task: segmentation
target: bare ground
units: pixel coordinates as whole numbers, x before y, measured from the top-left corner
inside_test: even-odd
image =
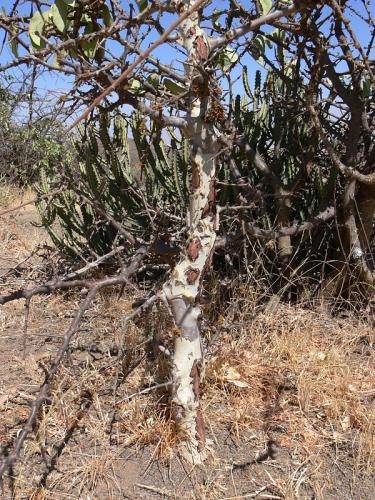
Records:
[[[53,385],[49,402],[40,414],[38,426],[22,452],[20,460],[2,486],[2,498],[31,499],[151,499],[155,498],[198,499],[371,499],[375,497],[375,395],[374,330],[354,318],[338,319],[324,312],[280,305],[273,311],[254,311],[251,287],[238,290],[236,320],[209,350],[202,400],[210,451],[204,467],[186,465],[176,451],[178,443],[173,423],[169,417],[166,391],[161,389],[130,397],[164,380],[166,362],[155,352],[154,337],[167,346],[174,341],[166,311],[154,309],[137,324],[130,323],[125,332],[123,320],[135,299],[142,296],[142,290],[130,287],[119,299],[117,290],[101,294],[88,314]],[[22,302],[9,303],[0,310],[0,442],[3,450],[9,450],[29,411],[29,406],[43,377],[43,368],[48,366],[82,297],[77,293],[33,298],[26,340],[23,334],[24,306]],[[40,278],[44,265],[53,265],[53,258],[46,260],[37,254],[29,257],[37,247],[49,243],[44,231],[34,226],[36,216],[33,207],[0,218],[0,294],[28,285]],[[125,354],[119,361],[118,352],[122,339],[126,344]],[[218,315],[216,326],[226,320]],[[116,379],[120,385],[115,395]]]

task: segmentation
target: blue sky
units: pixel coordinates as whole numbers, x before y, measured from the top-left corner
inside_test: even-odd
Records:
[[[56,72],[52,72],[46,71],[39,76],[37,83],[37,87],[42,94],[45,91],[51,91],[65,93],[71,88],[74,78],[65,76]],[[357,16],[349,14],[352,26],[358,38],[363,45],[367,42],[370,35],[368,26]],[[164,45],[153,54],[165,63],[173,63],[174,66],[180,66],[179,62],[175,58],[179,56],[171,49]],[[247,55],[241,62],[249,67],[250,82],[252,82],[256,69],[261,69],[263,68]],[[7,44],[0,56],[0,64],[3,64],[11,59],[12,55]],[[31,2],[22,0],[20,2],[19,13],[29,14]],[[224,1],[214,0],[209,9],[217,8],[222,10],[228,3]],[[13,5],[13,1],[7,0],[0,1],[0,7],[4,7],[8,14]],[[351,0],[347,3],[355,8],[360,9],[361,5],[360,0]],[[9,72],[18,78],[20,74],[18,69],[14,69]],[[167,26],[171,16],[165,16],[163,20],[163,25]],[[240,80],[235,87],[235,91],[241,92],[242,88]],[[112,43],[109,48],[118,53],[118,49]],[[121,4],[128,6],[129,2],[123,0]],[[0,29],[0,42],[4,38]],[[240,74],[242,68],[238,68],[237,74]],[[249,2],[243,1],[244,7]],[[150,37],[146,42],[153,41]]]

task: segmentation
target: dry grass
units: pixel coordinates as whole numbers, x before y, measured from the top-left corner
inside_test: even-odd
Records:
[[[11,185],[8,184],[0,179],[0,208],[4,209],[7,208],[11,208],[15,204],[19,204],[20,194],[20,190]]]
[[[333,463],[357,478],[375,471],[374,431],[375,415],[373,403],[375,394],[374,357],[370,346],[374,341],[374,332],[364,324],[331,318],[322,313],[280,305],[276,313],[271,315],[259,314],[251,323],[244,323],[223,336],[214,347],[216,351],[208,360],[202,400],[209,437],[213,442],[205,484],[197,475],[193,495],[182,489],[179,498],[226,498],[242,488],[235,477],[229,487],[227,483],[233,475],[233,462],[252,461],[268,442],[274,442],[283,456],[271,459],[271,463],[283,470],[277,474],[272,471],[266,493],[282,498],[305,498],[299,489],[308,485],[315,493],[317,498],[325,499],[328,481],[327,472]],[[147,449],[147,457],[140,460],[140,472],[164,463],[169,464],[179,459],[175,452],[178,441],[173,423],[169,417],[164,392],[155,392],[133,398],[118,405],[110,439],[109,430],[113,406],[113,390],[117,360],[115,356],[96,355],[96,359],[83,350],[94,344],[104,352],[118,342],[122,316],[129,307],[129,302],[106,295],[98,300],[74,345],[71,358],[60,371],[53,388],[51,402],[40,417],[37,433],[28,442],[15,485],[18,498],[85,498],[93,494],[97,498],[121,498],[120,492],[127,480],[119,470],[126,468],[124,455],[142,456]],[[127,366],[146,356],[120,387],[117,398],[122,398],[157,382],[157,373],[144,332],[132,324],[128,332]],[[25,402],[18,397],[2,409],[7,417],[7,438],[14,436],[20,424],[16,421],[26,416]],[[26,380],[35,383],[42,376],[36,361],[48,362],[47,354],[36,356],[31,351],[25,371]],[[41,332],[52,311],[45,307],[45,315],[34,314],[30,331]],[[245,448],[247,454],[239,460],[224,448],[223,440],[232,440],[238,450]],[[44,455],[48,464],[56,460],[56,468],[49,472],[44,485],[43,478],[46,468],[40,458]],[[69,310],[72,305],[61,298],[53,304]],[[21,370],[22,362],[18,357],[18,364],[13,359],[12,370]],[[262,488],[262,482],[253,483],[251,492]],[[294,462],[284,458],[287,452]],[[151,484],[156,482],[154,469]]]
[[[368,325],[354,318],[336,319],[326,312],[281,304],[262,312],[257,291],[250,286],[240,288],[226,312],[218,306],[207,305],[210,320],[217,325],[228,324],[228,329],[209,350],[202,399],[211,454],[204,469],[188,468],[180,464],[176,448],[178,437],[169,415],[165,390],[155,391],[126,400],[115,406],[114,402],[163,381],[169,363],[157,353],[152,338],[169,348],[173,340],[168,315],[163,308],[152,311],[135,325],[131,323],[125,332],[122,322],[134,299],[143,292],[130,287],[119,300],[116,291],[101,294],[95,302],[73,343],[71,352],[54,382],[50,400],[41,413],[35,434],[28,440],[15,474],[13,485],[6,483],[3,498],[42,500],[80,498],[153,498],[162,497],[194,499],[274,498],[299,499],[372,498],[371,476],[375,471],[375,368],[374,355],[375,333]],[[22,358],[23,303],[8,304],[2,308],[0,342],[0,439],[3,444],[10,443],[21,428],[37,385],[43,378],[42,365],[47,366],[81,298],[79,294],[35,298],[32,303],[25,362]],[[0,219],[3,257],[12,257],[17,263],[46,238],[29,223],[36,215],[25,211],[28,217]],[[32,272],[29,277],[9,275],[2,287],[5,291],[33,279]],[[121,360],[116,356],[122,341],[126,348]],[[120,382],[117,394],[112,394],[118,377]],[[271,450],[268,457],[263,452],[266,447]],[[257,456],[266,460],[257,464]]]
[[[312,460],[334,449],[336,459],[350,458],[350,462],[356,467],[370,472],[375,470],[375,445],[374,441],[375,409],[373,403],[375,395],[375,364],[373,348],[375,337],[373,329],[361,323],[335,319],[320,313],[299,308],[279,305],[277,312],[271,315],[260,314],[249,324],[245,323],[221,340],[222,346],[219,353],[213,357],[207,371],[207,412],[214,419],[231,423],[231,430],[239,440],[243,429],[261,429],[270,435],[277,434],[279,443],[297,453],[304,460]],[[217,400],[224,402],[217,410],[212,407]],[[242,385],[248,387],[237,387],[235,373]]]

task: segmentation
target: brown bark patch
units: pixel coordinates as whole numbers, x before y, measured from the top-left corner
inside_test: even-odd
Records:
[[[189,268],[191,269],[187,270],[186,275],[187,282],[189,285],[193,285],[195,283],[198,278],[200,274],[200,270],[199,269],[195,269]]]
[[[202,35],[198,35],[200,36],[197,36],[194,43],[195,43],[196,47],[196,52],[199,59],[206,61],[208,58],[209,53],[208,46],[206,42],[205,37]]]
[[[216,213],[216,182],[215,178],[211,178],[210,182],[208,198],[207,202],[203,210],[202,214],[202,218],[206,217],[206,216],[210,215],[214,216]]]
[[[197,412],[196,421],[196,435],[198,443],[198,450],[201,451],[205,448],[205,444],[206,440],[205,435],[205,428],[203,414],[199,405]],[[192,368],[191,372],[191,376],[193,385],[193,390],[195,395],[195,399],[199,402],[200,392],[200,372],[199,367],[197,362],[195,361]]]
[[[192,185],[193,189],[198,189],[200,186],[200,176],[198,164],[194,161],[192,163]]]
[[[195,238],[197,239],[193,239],[189,244],[187,250],[188,258],[189,256],[190,260],[194,262],[198,257],[199,255],[199,251],[201,250],[202,246],[199,239]]]
[[[194,83],[192,85],[192,90],[194,94],[198,97],[203,99],[204,98],[208,97],[210,95],[210,91],[209,78],[205,76],[203,79],[200,75],[199,77],[195,79]]]

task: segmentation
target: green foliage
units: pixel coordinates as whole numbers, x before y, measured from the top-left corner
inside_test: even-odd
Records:
[[[45,27],[50,16],[50,11],[46,11],[41,13],[37,10],[32,17],[29,24],[29,34],[30,40],[34,48],[40,49],[45,47],[45,42],[42,38]]]
[[[272,0],[259,0],[259,1],[261,8],[263,14],[267,14],[272,8]]]
[[[259,153],[285,189],[292,189],[296,182],[301,187],[294,198],[292,212],[292,220],[302,221],[332,203],[336,176],[330,162],[317,150],[319,146],[313,142],[307,113],[297,112],[295,107],[285,105],[290,100],[295,102],[304,97],[302,87],[294,85],[295,81],[292,77],[289,82],[281,80],[276,74],[270,71],[262,84],[260,71],[256,71],[253,91],[250,87],[247,69],[244,67],[243,80],[246,96],[236,98],[234,105],[234,119],[237,132]],[[234,158],[238,169],[244,178],[248,178],[253,186],[264,184],[263,190],[272,194],[272,186],[269,179],[250,164],[240,149],[236,149]],[[275,217],[275,206],[274,199],[270,197],[263,207],[273,221]],[[311,171],[306,168],[309,160],[315,165]]]
[[[80,130],[80,136],[74,144],[78,162],[67,162],[64,174],[69,188],[52,199],[39,204],[39,209],[42,219],[56,245],[69,253],[82,255],[90,252],[95,255],[102,255],[109,251],[115,239],[125,243],[123,235],[104,218],[100,212],[104,212],[119,223],[133,235],[146,239],[151,238],[155,231],[161,232],[166,215],[183,220],[186,206],[188,166],[186,152],[187,146],[186,141],[173,138],[168,146],[158,133],[150,135],[140,115],[135,113],[129,125],[124,118],[117,116],[111,120],[102,115],[99,123]],[[39,192],[46,193],[51,191],[56,180],[56,170],[45,166],[39,187]],[[134,140],[128,140],[128,129],[130,129]],[[61,228],[56,232],[56,224]],[[134,146],[131,153],[129,145]]]
[[[68,25],[69,24],[68,19],[68,7],[66,3],[62,0],[56,0],[54,5],[52,5],[51,10],[51,15],[53,23],[60,32],[64,32]]]
[[[105,3],[102,4],[99,11],[88,4],[85,9],[73,0],[55,0],[50,9],[41,11],[37,10],[31,18],[29,25],[29,36],[32,46],[36,51],[46,47],[46,40],[53,36],[60,36],[71,28],[76,21],[76,11],[80,12],[79,19],[79,25],[83,30],[84,35],[96,34],[102,26],[110,26],[112,21],[109,6]],[[99,48],[103,50],[104,44],[94,37],[92,39],[82,41],[80,46],[84,55],[88,58],[93,59],[99,51]],[[76,47],[66,49],[72,57],[77,57]],[[16,43],[12,37],[11,42],[11,50],[16,54]],[[98,22],[99,18],[103,21],[103,25]]]
[[[124,241],[123,236],[98,212],[97,207],[119,222],[130,233],[147,240],[166,229],[162,226],[167,219],[168,232],[172,234],[183,229],[188,196],[189,145],[187,140],[181,140],[171,129],[168,144],[153,123],[146,123],[139,113],[134,113],[130,123],[118,116],[111,119],[102,114],[98,123],[80,131],[80,136],[72,146],[76,152],[77,162],[67,162],[64,175],[68,183],[68,189],[53,199],[40,204],[43,223],[49,230],[56,244],[70,253],[77,254],[91,252],[95,255],[101,255],[109,251],[115,239]],[[300,186],[292,204],[290,220],[302,222],[332,203],[336,180],[336,174],[322,154],[316,155],[317,145],[312,143],[308,119],[305,114],[294,112],[295,107],[279,106],[277,101],[299,98],[302,90],[284,81],[271,71],[262,82],[261,73],[256,71],[253,86],[244,67],[243,79],[246,96],[237,96],[233,104],[234,124],[237,131],[261,156],[285,189],[292,189],[297,181]],[[272,183],[238,147],[230,153],[241,175],[252,186],[259,186],[266,195],[262,202],[253,207],[252,218],[268,230],[274,227],[277,211]],[[240,191],[229,167],[228,158],[222,156],[219,160],[217,197],[219,205],[237,205]],[[58,174],[50,165],[44,164],[40,189],[43,193],[52,190]],[[306,166],[310,152],[314,163],[313,171],[309,171]],[[221,226],[224,231],[233,230],[233,226],[227,227],[224,219]],[[55,232],[56,224],[60,226],[59,237]]]
[[[239,57],[235,50],[229,47],[226,47],[216,56],[215,61],[223,70],[225,72],[226,72],[238,61]]]
[[[182,85],[168,78],[164,78],[163,83],[167,90],[171,92],[172,94],[176,95],[186,92],[186,88]]]
[[[19,97],[6,90],[0,86],[0,177],[8,182],[23,186],[30,185],[38,179],[40,167],[50,165],[60,165],[62,157],[68,156],[61,141],[61,134],[60,125],[47,119],[40,119],[37,124],[21,124],[12,119]]]
[[[137,5],[139,9],[140,12],[141,10],[141,12],[146,9],[148,5],[148,1],[146,0],[136,0]]]

